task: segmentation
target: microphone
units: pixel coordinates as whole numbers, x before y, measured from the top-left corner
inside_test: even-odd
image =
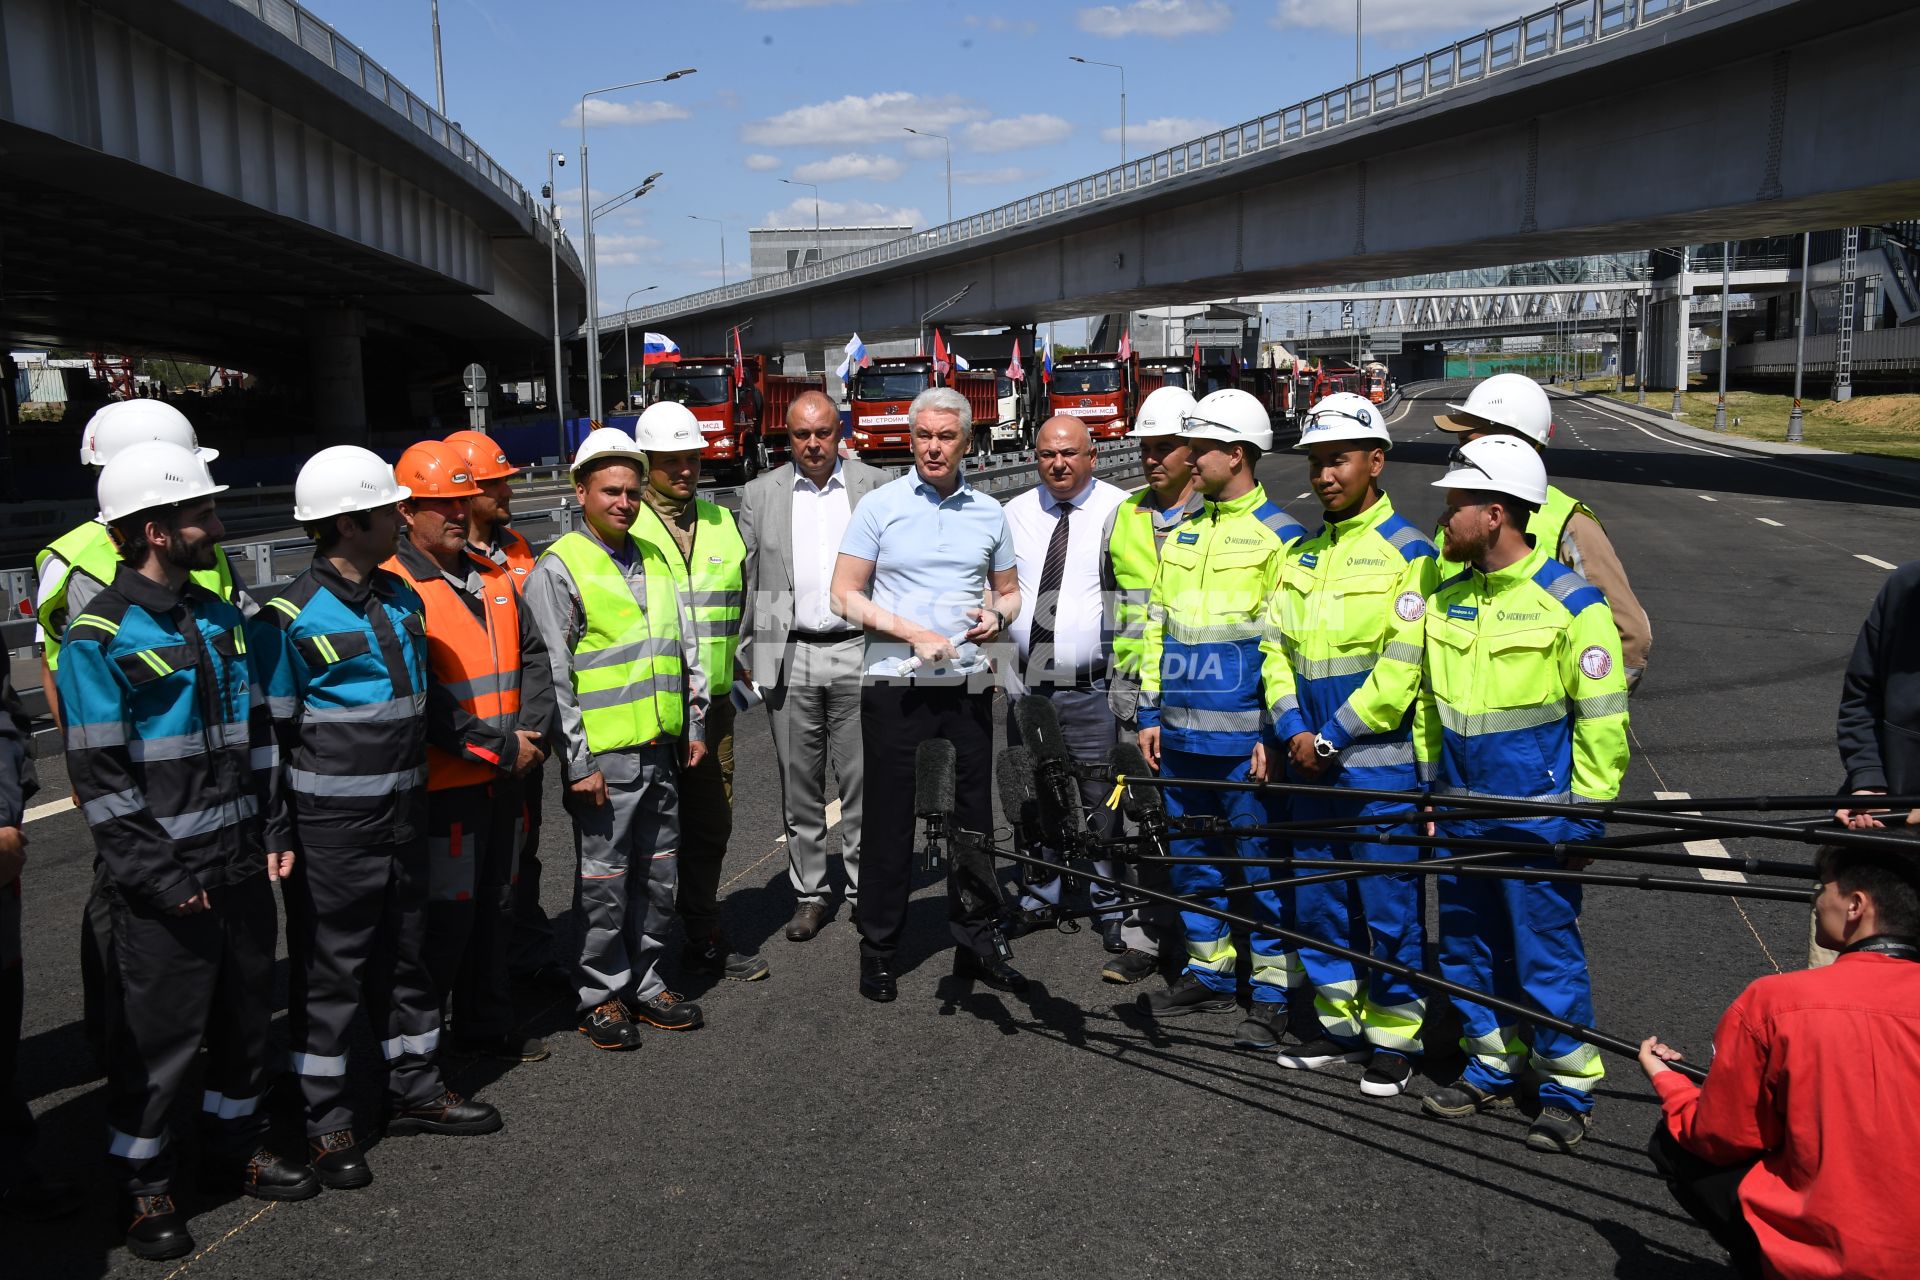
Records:
[[[1123,794],[1123,812],[1138,826],[1140,842],[1149,856],[1166,856],[1169,851],[1169,829],[1163,794],[1158,787],[1127,788]],[[1118,742],[1109,751],[1109,764],[1115,777],[1151,777],[1153,773],[1138,746],[1132,742]]]
[[[922,852],[921,865],[923,870],[937,868],[942,860],[941,844],[949,837],[952,817],[955,810],[957,758],[953,744],[946,739],[932,738],[920,742],[915,753],[914,803],[916,816],[926,821],[927,843]]]
[[[1034,766],[1031,753],[1024,747],[1013,747],[1002,751],[995,759],[995,769],[1002,810],[1014,833],[1014,844],[1028,851],[1042,842],[1033,778]]]
[[[1065,854],[1080,848],[1086,837],[1074,765],[1066,749],[1056,709],[1046,697],[1031,696],[1020,699],[1012,708],[1017,726],[1034,760],[1032,774],[1042,841]]]

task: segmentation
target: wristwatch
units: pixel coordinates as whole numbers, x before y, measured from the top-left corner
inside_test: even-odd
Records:
[[[1315,753],[1320,759],[1329,760],[1335,757],[1339,753],[1339,748],[1316,732],[1313,743]]]

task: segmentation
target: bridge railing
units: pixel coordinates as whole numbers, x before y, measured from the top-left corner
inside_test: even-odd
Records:
[[[284,36],[337,73],[369,93],[435,143],[471,166],[483,179],[508,196],[551,235],[555,235],[577,269],[580,259],[559,224],[548,215],[549,210],[457,126],[439,113],[334,28],[293,0],[230,0],[236,6]]]
[[[1595,42],[1625,34],[1715,0],[1568,0],[1293,106],[967,217],[855,252],[621,313],[602,320],[603,329],[650,322],[698,309],[839,276],[1047,219],[1255,154],[1284,147]]]

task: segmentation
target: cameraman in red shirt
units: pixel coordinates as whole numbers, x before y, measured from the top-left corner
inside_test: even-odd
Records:
[[[1739,1275],[1774,1280],[1907,1280],[1920,1274],[1920,1244],[1911,1223],[1920,1177],[1920,1020],[1920,856],[1827,845],[1817,855],[1816,924],[1820,943],[1841,953],[1829,967],[1759,978],[1739,996],[1717,1025],[1709,1080],[1700,1086],[1667,1065],[1682,1056],[1651,1035],[1641,1044],[1640,1061],[1666,1109],[1649,1152],[1679,1203],[1727,1249]]]

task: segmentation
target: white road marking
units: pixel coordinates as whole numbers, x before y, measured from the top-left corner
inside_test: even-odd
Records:
[[[1763,517],[1756,517],[1758,522],[1775,528],[1785,527],[1781,522]]]
[[[1675,482],[1670,479],[1661,478],[1660,482],[1665,485],[1672,486]]]
[[[1895,570],[1898,566],[1873,556],[1864,554],[1856,554],[1855,558],[1885,570]]]
[[[1706,858],[1727,858],[1729,854],[1719,839],[1703,839],[1682,842],[1684,849],[1692,856]],[[1720,867],[1702,866],[1698,870],[1705,880],[1733,883],[1748,883],[1744,873]],[[1662,800],[1686,799],[1691,797],[1687,792],[1655,791],[1655,798]]]
[[[1702,500],[1709,502],[1717,502],[1718,500],[1711,496],[1704,494],[1699,494],[1695,496],[1699,496]]]
[[[1719,457],[1733,457],[1733,455],[1691,444],[1657,434],[1648,428],[1630,419],[1609,410],[1590,400],[1582,400],[1581,406],[1623,422],[1655,440]]]
[[[75,809],[75,804],[70,796],[57,801],[28,808],[24,813],[23,822],[29,823]]]

